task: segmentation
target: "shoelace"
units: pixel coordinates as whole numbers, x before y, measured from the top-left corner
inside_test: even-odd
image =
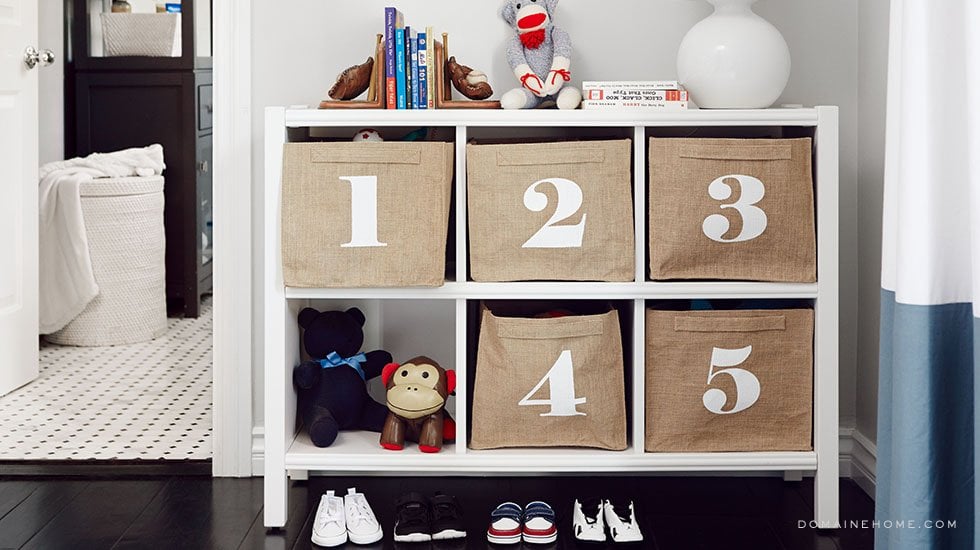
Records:
[[[369,522],[373,520],[373,514],[365,499],[360,496],[351,499],[352,503],[347,507],[348,523],[349,524],[353,523],[355,526],[363,522]]]
[[[335,524],[339,525],[339,521],[341,514],[342,507],[334,500],[328,500],[328,505],[326,511],[318,517],[318,527],[321,529],[330,524]]]
[[[399,524],[409,524],[417,522],[422,523],[428,523],[428,517],[427,512],[424,506],[418,503],[410,503],[400,507],[398,512],[400,520]]]
[[[434,519],[438,521],[447,518],[455,518],[459,516],[457,506],[452,501],[447,501],[445,502],[438,502],[433,505],[433,511]]]

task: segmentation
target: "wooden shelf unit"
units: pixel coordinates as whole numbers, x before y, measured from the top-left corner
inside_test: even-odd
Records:
[[[812,472],[816,477],[815,520],[834,523],[838,517],[839,434],[838,397],[839,268],[838,263],[838,112],[836,107],[660,113],[652,112],[434,110],[430,111],[312,110],[271,107],[266,110],[264,265],[265,345],[265,526],[277,528],[286,524],[288,471],[417,473],[471,475],[491,473],[690,472]],[[454,129],[456,149],[455,188],[455,271],[442,288],[348,289],[301,289],[284,287],[280,258],[280,205],[283,144],[316,128],[352,133],[361,128],[411,128],[424,126]],[[648,300],[679,300],[684,299],[776,299],[813,301],[815,311],[813,452],[706,453],[644,453],[645,429],[645,312]],[[473,129],[560,132],[605,128],[634,139],[634,207],[636,244],[636,283],[527,282],[515,283],[470,282],[467,270],[466,145]],[[735,137],[753,137],[770,128],[791,138],[806,134],[814,138],[818,269],[817,284],[733,282],[652,282],[647,279],[647,137],[697,130]],[[467,448],[467,417],[470,335],[467,325],[469,303],[485,299],[530,300],[615,300],[632,305],[633,317],[622,321],[633,330],[626,356],[631,424],[628,449],[618,452],[584,449],[518,449],[478,451]],[[379,303],[389,300],[448,302],[455,303],[454,340],[458,386],[453,413],[457,421],[457,442],[436,455],[424,455],[411,446],[400,454],[384,450],[378,444],[378,433],[343,432],[332,448],[317,449],[296,423],[296,398],[290,375],[300,356],[297,312],[309,304],[359,302]]]

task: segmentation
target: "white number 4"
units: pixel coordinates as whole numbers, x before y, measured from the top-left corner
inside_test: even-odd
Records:
[[[728,399],[724,390],[713,388],[706,391],[703,396],[703,404],[709,412],[720,415],[735,414],[746,410],[751,407],[759,400],[761,393],[760,382],[754,374],[744,369],[733,368],[745,362],[752,353],[752,346],[734,350],[730,349],[714,348],[712,355],[707,382],[709,386],[715,377],[724,374],[730,375],[735,383],[737,396],[735,406],[729,411],[722,410]]]
[[[587,403],[586,397],[575,398],[574,376],[571,350],[564,350],[550,370],[526,396],[518,402],[519,406],[550,406],[550,411],[539,415],[543,417],[587,416],[586,414],[577,410],[576,406]],[[530,399],[533,395],[539,391],[546,381],[549,381],[550,391],[549,399]]]

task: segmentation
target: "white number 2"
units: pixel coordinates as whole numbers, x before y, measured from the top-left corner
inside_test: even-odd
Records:
[[[524,244],[522,248],[582,248],[587,214],[583,214],[580,222],[573,226],[557,226],[557,224],[575,215],[583,205],[583,193],[581,187],[573,181],[561,177],[539,181],[531,185],[524,194],[524,201],[525,207],[534,212],[541,212],[548,206],[548,196],[537,190],[540,185],[550,183],[554,186],[558,194],[556,211],[549,221],[533,236]]]
[[[722,205],[721,209],[735,209],[742,218],[743,225],[740,234],[730,240],[723,237],[730,230],[730,222],[724,215],[714,214],[705,219],[703,223],[703,233],[709,238],[717,242],[726,243],[738,243],[752,240],[762,235],[767,228],[768,220],[766,213],[760,208],[755,205],[764,198],[766,191],[763,182],[755,177],[743,175],[727,175],[714,180],[709,186],[709,196],[718,201],[724,201],[730,199],[732,194],[732,187],[724,181],[732,178],[738,181],[741,189],[740,199],[735,203]]]
[[[584,412],[579,412],[576,407],[587,402],[585,397],[575,398],[574,376],[571,350],[564,350],[550,370],[526,396],[518,402],[519,406],[550,406],[550,411],[539,415],[544,417],[588,416]],[[546,381],[549,381],[550,391],[549,399],[530,399],[533,395],[539,391]]]
[[[730,375],[735,383],[737,396],[735,406],[730,410],[724,412],[723,408],[729,398],[722,389],[713,388],[706,391],[703,396],[703,404],[709,412],[720,415],[735,414],[746,410],[751,407],[759,400],[761,393],[760,382],[754,374],[746,370],[734,367],[743,363],[748,359],[752,352],[752,345],[745,348],[735,350],[718,348],[713,349],[707,382],[709,386],[716,376],[724,374]]]
[[[381,243],[378,239],[378,199],[377,195],[378,187],[378,178],[374,176],[357,176],[353,177],[340,177],[341,180],[349,182],[351,186],[351,242],[341,245],[344,248],[354,248],[387,247],[387,243]]]

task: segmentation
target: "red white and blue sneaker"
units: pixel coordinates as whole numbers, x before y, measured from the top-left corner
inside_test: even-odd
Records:
[[[522,537],[523,515],[523,511],[520,506],[512,502],[507,502],[499,505],[491,514],[490,523],[487,532],[487,538],[488,542],[496,544],[516,544],[520,542]]]
[[[544,502],[540,501],[535,501],[530,503],[525,507],[523,516],[524,520],[522,533],[524,542],[531,544],[549,544],[555,542],[557,538],[557,531],[555,513],[551,506]]]

